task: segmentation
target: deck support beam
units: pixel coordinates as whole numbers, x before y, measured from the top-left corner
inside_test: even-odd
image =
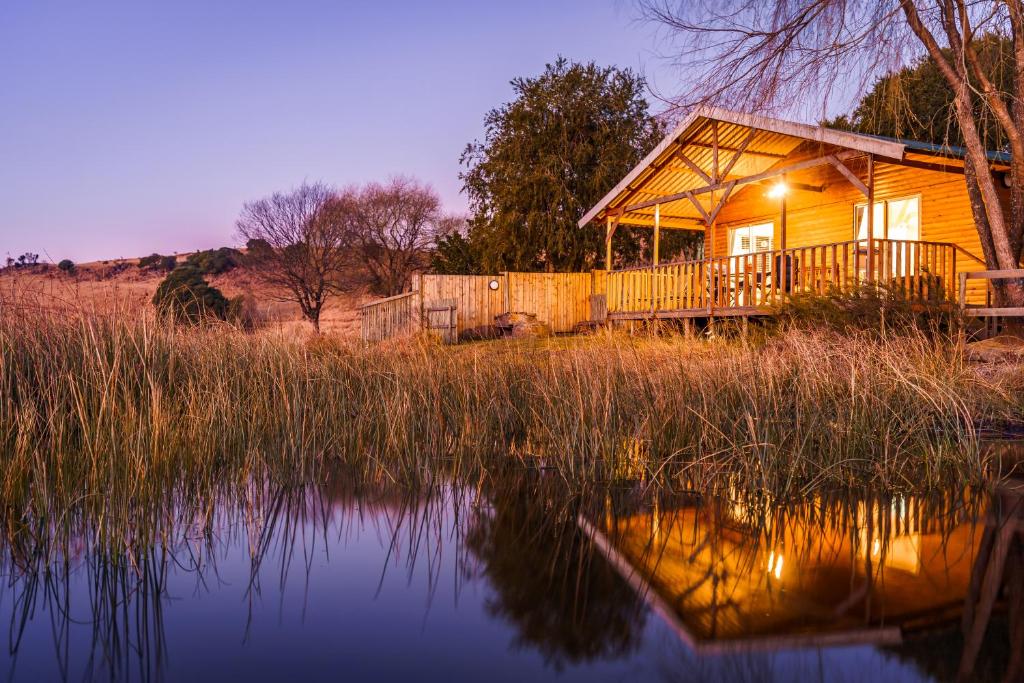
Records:
[[[613,268],[613,258],[612,239],[615,232],[621,219],[621,214],[614,216],[609,215],[607,218],[606,229],[606,262],[605,264],[606,270],[610,272]]]
[[[653,252],[652,256],[653,264],[655,266],[659,265],[660,255],[660,231],[661,227],[660,222],[660,204],[655,205],[654,220]]]
[[[784,190],[781,194],[780,202],[781,206],[780,217],[780,248],[784,251],[787,247],[787,198],[786,200],[787,191]],[[782,182],[785,187],[786,181],[786,174],[782,174]]]
[[[867,195],[867,230],[868,234],[867,245],[867,276],[868,282],[874,282],[874,166],[874,156],[870,154],[867,157],[867,182],[865,195]]]

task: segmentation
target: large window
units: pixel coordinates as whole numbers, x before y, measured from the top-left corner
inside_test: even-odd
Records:
[[[920,198],[916,196],[874,202],[873,230],[875,238],[882,239],[916,241],[920,239]],[[855,231],[857,240],[866,240],[868,235],[866,203],[855,206]]]
[[[730,255],[741,255],[772,250],[774,227],[773,223],[758,224],[740,227],[730,229]]]

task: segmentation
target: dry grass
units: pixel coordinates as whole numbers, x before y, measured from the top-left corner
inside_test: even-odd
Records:
[[[302,481],[325,463],[339,461],[407,485],[443,477],[484,478],[515,458],[555,468],[569,485],[638,478],[670,488],[716,489],[732,484],[784,496],[835,485],[865,485],[904,490],[937,487],[951,480],[980,483],[985,468],[976,426],[1019,421],[1024,403],[1020,370],[978,373],[955,345],[916,334],[889,337],[790,332],[753,347],[720,340],[714,342],[608,336],[537,343],[493,342],[446,348],[424,341],[367,347],[335,338],[303,338],[275,331],[246,334],[226,326],[182,330],[163,326],[148,317],[64,313],[25,320],[5,313],[0,324],[0,499],[13,507],[79,500],[114,506],[225,477],[241,482],[253,468]]]
[[[67,275],[52,266],[44,270],[34,269],[21,272],[8,269],[0,271],[0,304],[7,308],[16,305],[30,315],[35,315],[37,311],[55,312],[75,316],[84,310],[104,314],[144,316],[151,312],[153,295],[166,273],[161,271],[141,270],[136,267],[137,258],[106,263],[99,262],[79,265],[74,275]],[[206,279],[229,298],[244,294],[253,298],[259,317],[276,330],[304,336],[310,333],[310,324],[303,320],[297,304],[277,300],[273,292],[242,269],[236,269]],[[330,299],[322,313],[321,326],[327,334],[358,338],[360,328],[357,307],[373,295],[353,294]]]

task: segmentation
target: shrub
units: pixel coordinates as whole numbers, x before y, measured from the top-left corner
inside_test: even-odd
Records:
[[[241,253],[232,248],[224,247],[217,249],[206,250],[194,253],[189,256],[186,263],[197,269],[201,273],[207,275],[215,275],[230,271],[238,266],[241,260]]]
[[[75,270],[75,266],[74,262],[69,259],[62,259],[58,264],[58,269],[67,274],[72,274]]]
[[[176,265],[176,257],[172,256],[165,256],[157,253],[153,253],[148,256],[143,257],[139,259],[138,266],[140,269],[172,271]]]
[[[935,279],[926,273],[917,279],[919,290],[909,297],[903,285],[863,285],[844,292],[834,288],[824,295],[804,293],[794,295],[774,309],[776,322],[782,326],[812,329],[852,330],[907,330],[914,328],[924,330],[948,327],[955,308]]]
[[[252,294],[247,293],[230,298],[228,302],[226,313],[226,317],[227,321],[244,330],[251,330],[256,328],[261,322],[261,318],[255,298]]]
[[[228,301],[218,289],[209,285],[198,270],[187,265],[176,268],[162,281],[154,295],[152,302],[160,314],[179,322],[195,324],[210,318],[223,320],[227,318]]]

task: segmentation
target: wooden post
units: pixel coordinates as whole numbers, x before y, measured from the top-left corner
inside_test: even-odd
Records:
[[[786,198],[787,192],[783,190],[781,197],[780,233],[780,249],[785,250],[787,247],[787,202]],[[786,175],[782,174],[782,182],[785,187]]]
[[[655,204],[654,221],[654,230],[653,253],[653,265],[656,266],[659,264],[660,250],[660,204]]]
[[[605,268],[609,273],[612,269],[612,247],[613,225],[613,220],[611,216],[608,216],[606,226],[606,259]]]
[[[867,230],[868,234],[867,251],[867,278],[868,282],[874,282],[874,168],[873,154],[868,154],[867,159]]]

